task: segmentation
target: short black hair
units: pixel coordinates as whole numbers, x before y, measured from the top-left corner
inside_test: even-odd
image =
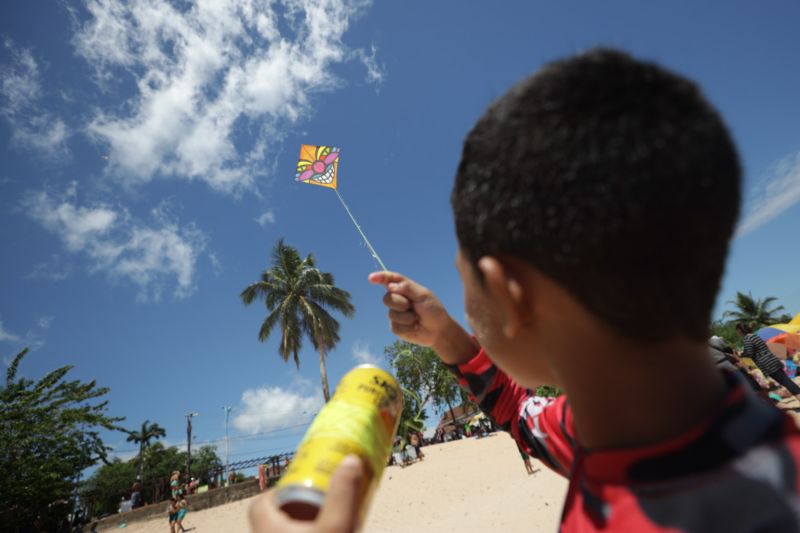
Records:
[[[722,120],[694,83],[653,63],[637,60],[622,52],[601,48],[548,64],[491,105],[466,137],[451,199],[459,245],[473,265],[483,256],[507,254],[524,260],[568,290],[585,307],[627,337],[640,340],[662,340],[680,335],[697,341],[707,339],[710,318],[740,204],[740,169],[736,148]]]

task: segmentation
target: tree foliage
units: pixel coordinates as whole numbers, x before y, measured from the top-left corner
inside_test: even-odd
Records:
[[[203,445],[197,451],[193,451],[192,458],[192,474],[199,479],[202,485],[212,481],[210,474],[218,469],[223,464],[217,454],[217,448],[213,445]]]
[[[288,362],[291,357],[299,369],[299,352],[305,337],[309,338],[316,351],[320,354],[320,369],[323,392],[326,403],[330,398],[325,362],[326,356],[339,342],[339,323],[329,312],[338,311],[346,317],[352,317],[355,311],[348,292],[336,286],[332,274],[320,271],[316,266],[314,257],[310,254],[303,260],[296,248],[286,245],[281,238],[272,250],[272,264],[270,269],[263,271],[259,280],[249,285],[239,296],[246,306],[257,300],[264,300],[267,312],[258,334],[259,341],[265,342],[278,324],[281,335],[278,352],[281,358]]]
[[[429,400],[438,411],[463,403],[467,400],[466,393],[459,385],[455,376],[441,361],[431,348],[419,346],[405,341],[397,341],[384,349],[386,357],[405,393],[405,403],[401,421],[402,432],[412,429],[421,431],[427,416],[424,409]]]
[[[19,366],[29,350],[25,349],[16,356],[7,370],[5,383],[0,390],[0,470],[3,474],[0,483],[0,523],[12,531],[30,524],[39,515],[48,529],[54,529],[71,509],[70,503],[78,477],[83,470],[101,461],[106,461],[109,450],[100,437],[100,429],[124,431],[116,425],[124,418],[107,416],[107,401],[100,399],[109,392],[108,388],[98,387],[94,381],[86,382],[65,379],[73,367],[65,366],[52,371],[38,381],[17,377]]]
[[[547,385],[542,385],[537,387],[534,394],[537,396],[549,397],[553,397],[561,395],[564,392],[558,387]]]
[[[722,338],[732,347],[736,347],[741,348],[742,338],[736,329],[736,323],[732,321],[727,321],[720,320],[712,322],[710,329],[711,336],[718,336]]]
[[[118,458],[113,461],[98,468],[82,487],[82,492],[86,500],[93,504],[92,512],[96,515],[116,513],[121,498],[128,498],[137,473],[138,456],[127,461],[123,461]],[[173,446],[166,447],[160,442],[156,442],[145,449],[142,455],[142,495],[145,502],[153,503],[162,499],[168,495],[169,478],[172,472],[177,470],[182,472],[185,468],[187,453]],[[210,474],[218,468],[221,462],[216,452],[216,446],[204,445],[192,453],[192,474],[199,479],[202,485],[211,481]]]
[[[149,424],[149,420],[146,420],[142,423],[140,431],[129,431],[128,433],[127,442],[132,442],[139,445],[140,449],[138,457],[137,477],[141,478],[142,470],[143,451],[148,447],[152,439],[158,439],[167,435],[164,429],[156,423]]]
[[[773,305],[778,299],[772,296],[761,299],[755,299],[750,293],[746,294],[741,292],[737,292],[735,299],[727,303],[735,305],[735,309],[726,311],[723,315],[724,318],[735,324],[742,324],[750,331],[755,331],[765,326],[779,323],[789,315],[777,314],[785,308],[779,305],[777,306]]]

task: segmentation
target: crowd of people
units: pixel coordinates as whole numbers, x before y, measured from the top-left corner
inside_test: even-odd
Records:
[[[796,358],[800,358],[800,353],[788,353],[785,359],[778,358],[770,349],[765,341],[742,324],[737,324],[737,331],[741,337],[743,348],[739,351],[734,349],[729,343],[719,336],[712,336],[709,340],[709,348],[712,359],[716,367],[731,372],[742,377],[756,393],[764,399],[778,401],[782,400],[784,396],[791,396],[797,398],[800,402],[800,388],[793,379],[797,374],[797,362]]]
[[[422,449],[425,440],[422,433],[418,431],[412,430],[404,436],[400,434],[396,435],[393,441],[392,450],[388,464],[404,467],[409,465],[415,462],[424,460],[425,455]]]

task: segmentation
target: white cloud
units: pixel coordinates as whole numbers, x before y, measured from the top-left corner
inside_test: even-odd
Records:
[[[34,149],[48,156],[54,157],[67,154],[66,141],[68,137],[67,127],[61,119],[40,108],[39,103],[42,96],[42,86],[40,69],[30,50],[18,47],[7,38],[3,43],[11,58],[9,63],[0,67],[0,94],[2,103],[0,114],[10,125],[12,130],[12,142],[17,145]]]
[[[354,360],[360,364],[380,365],[379,358],[369,350],[369,345],[362,341],[358,340],[354,342],[352,349],[352,355]]]
[[[766,224],[787,210],[800,202],[800,151],[786,157],[777,163],[770,172],[757,183],[746,202],[746,213],[739,224],[736,233],[737,237],[744,235]]]
[[[73,270],[71,264],[65,261],[60,254],[52,254],[49,260],[39,262],[34,265],[31,270],[23,279],[43,279],[51,281],[61,281],[69,277]]]
[[[102,204],[87,206],[77,205],[75,184],[62,197],[55,198],[44,190],[28,196],[23,205],[29,215],[62,240],[67,250],[72,253],[83,253],[91,260],[90,272],[104,271],[112,279],[126,279],[135,283],[139,288],[138,299],[159,301],[167,280],[175,280],[174,296],[185,297],[193,292],[195,269],[198,257],[204,252],[206,245],[205,235],[193,225],[179,227],[161,207],[153,210],[154,225],[147,225],[134,221],[126,210]]]
[[[222,272],[222,265],[216,253],[211,252],[207,254],[212,267],[212,270],[215,276],[219,276]]]
[[[2,43],[11,56],[10,64],[4,66],[0,72],[2,76],[0,86],[8,107],[7,112],[17,112],[26,107],[39,98],[41,93],[39,68],[29,49],[18,49],[11,40],[7,39]]]
[[[33,328],[28,329],[25,335],[19,335],[5,329],[0,319],[0,342],[9,343],[12,347],[14,355],[26,347],[33,351],[40,349],[45,345],[44,333],[49,327],[54,317],[42,316]],[[5,356],[2,360],[7,367],[13,358],[13,356]]]
[[[369,2],[362,0],[232,0],[228,2],[141,0],[85,0],[89,18],[81,23],[73,41],[78,53],[96,68],[100,80],[109,84],[119,72],[134,79],[136,95],[113,111],[99,111],[89,125],[90,134],[109,147],[109,171],[128,184],[146,182],[162,175],[201,180],[216,190],[235,192],[254,187],[254,177],[264,175],[270,147],[280,140],[280,132],[310,113],[312,94],[342,85],[332,71],[332,66],[355,58],[342,40],[352,21]],[[355,52],[367,67],[370,82],[383,78],[382,69],[377,66],[374,47],[370,54]],[[256,139],[249,144],[242,140],[245,132]]]
[[[306,393],[302,391],[294,391],[275,386],[247,390],[242,394],[239,412],[232,421],[234,427],[241,431],[248,433],[254,433],[279,429],[310,421],[323,405],[323,400],[320,393]]]
[[[374,84],[378,88],[384,83],[386,76],[386,69],[384,65],[377,62],[377,48],[373,45],[371,45],[369,54],[364,49],[359,49],[354,52],[354,56],[360,60],[367,70],[367,74],[366,78],[367,82]]]
[[[275,216],[273,210],[267,210],[254,220],[263,228],[265,228],[269,225],[275,223]]]
[[[12,333],[4,328],[2,321],[0,319],[0,342],[18,343],[23,339],[18,335]]]

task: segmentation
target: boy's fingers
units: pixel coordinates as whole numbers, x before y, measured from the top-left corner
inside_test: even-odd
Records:
[[[417,283],[408,279],[405,279],[401,281],[388,283],[386,287],[389,292],[395,293],[404,296],[413,302],[421,301],[429,296],[430,292],[428,289]]]
[[[390,310],[388,314],[391,322],[403,325],[412,325],[417,321],[419,317],[412,311],[398,311]]]
[[[391,282],[398,282],[402,281],[406,279],[403,275],[395,272],[385,271],[372,272],[368,277],[368,282],[375,284],[382,284],[384,285]]]
[[[427,288],[413,281],[398,273],[392,272],[384,271],[382,272],[374,272],[369,275],[368,280],[374,284],[381,284],[386,285],[388,291],[392,293],[396,293],[406,297],[412,301],[419,301],[429,296],[430,292]]]
[[[391,325],[391,329],[394,334],[399,336],[415,332],[417,327],[417,323],[409,325],[405,325],[392,322]]]
[[[412,305],[411,301],[409,299],[402,295],[390,292],[387,292],[383,299],[384,304],[391,310],[398,311],[406,311],[411,309]]]
[[[332,477],[328,492],[317,522],[318,531],[329,533],[347,533],[355,531],[358,521],[358,509],[364,472],[361,460],[356,455],[350,455],[344,459]]]

